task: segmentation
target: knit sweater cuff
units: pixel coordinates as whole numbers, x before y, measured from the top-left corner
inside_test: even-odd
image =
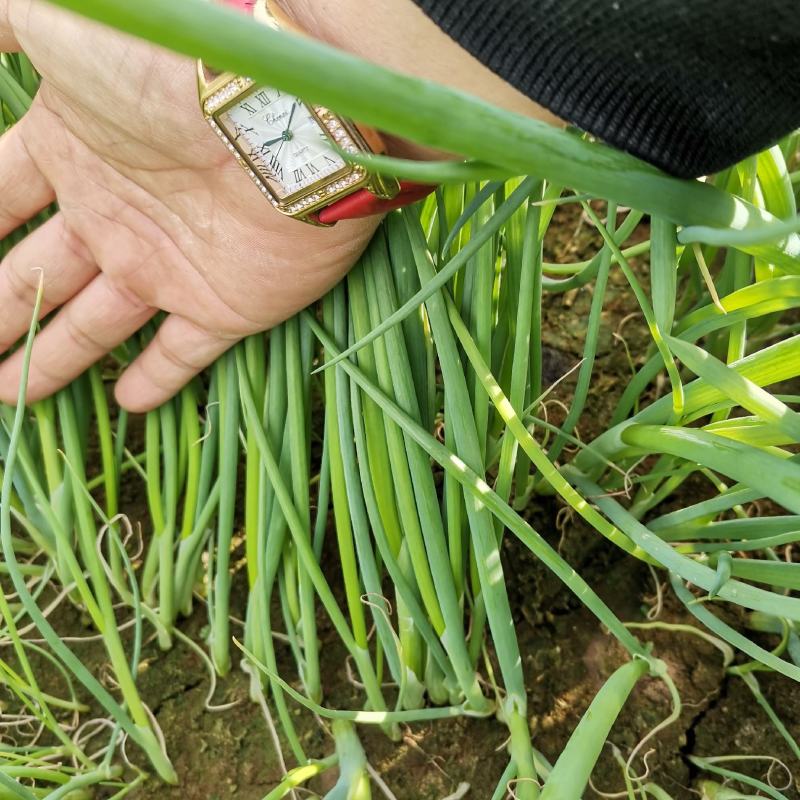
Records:
[[[800,36],[796,0],[690,0],[414,0],[445,32],[501,77],[541,105],[584,130],[677,176],[690,177],[712,173],[768,146],[800,125]]]

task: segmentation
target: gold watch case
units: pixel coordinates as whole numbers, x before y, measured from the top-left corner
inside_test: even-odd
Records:
[[[319,224],[314,217],[316,212],[362,189],[366,189],[381,199],[391,199],[399,193],[400,187],[398,180],[372,173],[360,165],[349,163],[346,167],[290,196],[280,199],[262,179],[248,156],[227,133],[219,122],[219,117],[236,104],[265,88],[251,79],[230,73],[212,74],[203,63],[198,62],[198,77],[200,100],[203,113],[214,132],[218,135],[247,174],[276,210],[285,215],[312,224]],[[384,152],[383,143],[376,132],[358,125],[337,115],[324,107],[306,104],[330,139],[331,144],[343,154],[372,154]]]

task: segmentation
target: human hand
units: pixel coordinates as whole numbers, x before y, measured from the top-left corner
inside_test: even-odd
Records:
[[[0,0],[0,50],[24,49],[43,77],[41,90],[27,116],[0,140],[0,238],[58,199],[59,213],[15,248],[0,265],[0,357],[27,330],[40,271],[44,273],[45,313],[55,315],[35,343],[27,398],[33,402],[59,389],[135,332],[161,309],[169,313],[156,338],[120,379],[116,391],[118,401],[132,411],[145,411],[162,403],[242,337],[274,326],[326,293],[356,261],[377,226],[377,219],[343,222],[331,229],[314,228],[283,217],[272,209],[203,120],[198,106],[193,62],[59,10],[39,0]],[[409,0],[279,0],[285,12],[309,35],[388,67],[469,91],[502,107],[553,122],[558,121],[477,62],[450,39]],[[21,369],[20,353],[0,364],[0,402],[16,401]],[[388,136],[391,154],[415,159],[444,155]]]
[[[15,247],[0,266],[0,354],[6,352],[28,328],[41,269],[44,277],[44,312],[55,316],[36,339],[27,396],[32,402],[58,390],[141,328],[159,309],[170,313],[154,340],[120,379],[116,392],[120,404],[136,412],[159,406],[242,337],[273,327],[326,293],[356,261],[377,225],[377,220],[348,221],[329,229],[312,228],[275,212],[209,128],[198,109],[195,63],[33,0],[0,0],[0,49],[24,49],[42,76],[42,86],[29,113],[0,140],[0,238],[58,199],[60,212]],[[0,401],[16,401],[21,369],[21,352],[0,364]]]

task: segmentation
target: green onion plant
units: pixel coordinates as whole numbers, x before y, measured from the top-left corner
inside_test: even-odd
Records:
[[[136,744],[162,780],[176,780],[154,720],[139,695],[136,679],[145,630],[165,649],[182,642],[181,619],[201,604],[208,610],[207,649],[220,676],[241,662],[250,675],[253,700],[269,697],[291,764],[268,798],[278,800],[330,770],[339,771],[327,798],[369,798],[372,793],[369,762],[358,736],[359,726],[373,725],[399,740],[400,725],[457,716],[495,716],[508,730],[508,762],[493,797],[552,800],[581,799],[606,739],[639,680],[648,675],[665,682],[673,707],[663,709],[667,722],[677,717],[681,702],[665,662],[616,615],[523,513],[535,495],[550,495],[628,555],[661,571],[681,604],[726,656],[726,670],[746,683],[757,706],[798,757],[800,749],[756,682],[760,670],[800,679],[800,575],[790,549],[800,538],[799,400],[782,385],[800,375],[800,334],[789,312],[800,304],[798,134],[704,182],[680,181],[572,131],[560,131],[493,108],[466,95],[387,72],[310,41],[297,42],[198,0],[166,5],[155,0],[58,0],[59,4],[165,45],[297,93],[406,137],[478,160],[424,165],[380,158],[382,170],[442,184],[424,204],[389,216],[355,269],[319,303],[272,331],[244,340],[167,404],[137,421],[108,402],[108,382],[151,340],[157,321],[57,396],[26,409],[23,383],[17,408],[0,408],[2,563],[0,678],[24,721],[34,720],[49,732],[47,743],[0,750],[0,797],[78,797],[97,784],[130,792],[144,777],[121,770],[123,742]],[[529,698],[536,678],[525,674],[508,589],[515,576],[503,557],[504,538],[513,536],[562,581],[623,647],[628,659],[607,680],[552,767],[531,736]],[[578,437],[598,373],[597,357],[610,279],[619,269],[649,333],[648,349],[602,432],[589,442]],[[550,298],[583,286],[593,292],[569,406],[558,423],[546,419],[542,312]],[[114,677],[113,691],[103,686],[62,641],[43,609],[52,594],[82,609],[102,636]],[[593,258],[574,264],[547,263],[543,246],[558,205],[577,205],[602,242]],[[728,756],[692,757],[707,798],[785,795],[731,766]],[[360,697],[348,710],[327,706],[319,630],[322,621],[335,630]],[[37,83],[25,55],[2,56],[0,94],[6,128],[25,113]],[[112,720],[102,758],[87,753],[64,719],[86,713],[75,692],[80,683]],[[639,747],[619,757],[627,798],[671,797],[635,767]],[[64,680],[58,690],[40,683],[32,666],[35,635]],[[242,640],[232,637],[233,581],[241,579],[247,588]],[[707,498],[662,511],[691,477],[707,484]],[[122,489],[139,485],[149,519],[127,519]],[[314,720],[332,735],[330,752],[314,752],[302,730]],[[749,626],[777,646],[730,625],[724,607],[745,608]],[[294,655],[293,674],[280,674],[277,641]],[[128,534],[139,521],[146,527],[141,558]],[[4,255],[26,233],[23,229],[0,243]],[[780,510],[768,516],[758,513],[765,498]],[[40,323],[34,312],[26,355]],[[122,619],[133,619],[132,637],[120,629]],[[399,114],[412,100],[419,114]],[[452,124],[438,125],[443,108]],[[629,242],[642,229],[647,241]]]

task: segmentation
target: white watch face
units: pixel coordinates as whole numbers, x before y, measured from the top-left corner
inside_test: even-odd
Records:
[[[218,117],[218,123],[249,161],[277,198],[283,200],[311,187],[345,169],[348,165],[331,146],[327,133],[309,107],[298,98],[275,89],[261,87],[241,98]]]

